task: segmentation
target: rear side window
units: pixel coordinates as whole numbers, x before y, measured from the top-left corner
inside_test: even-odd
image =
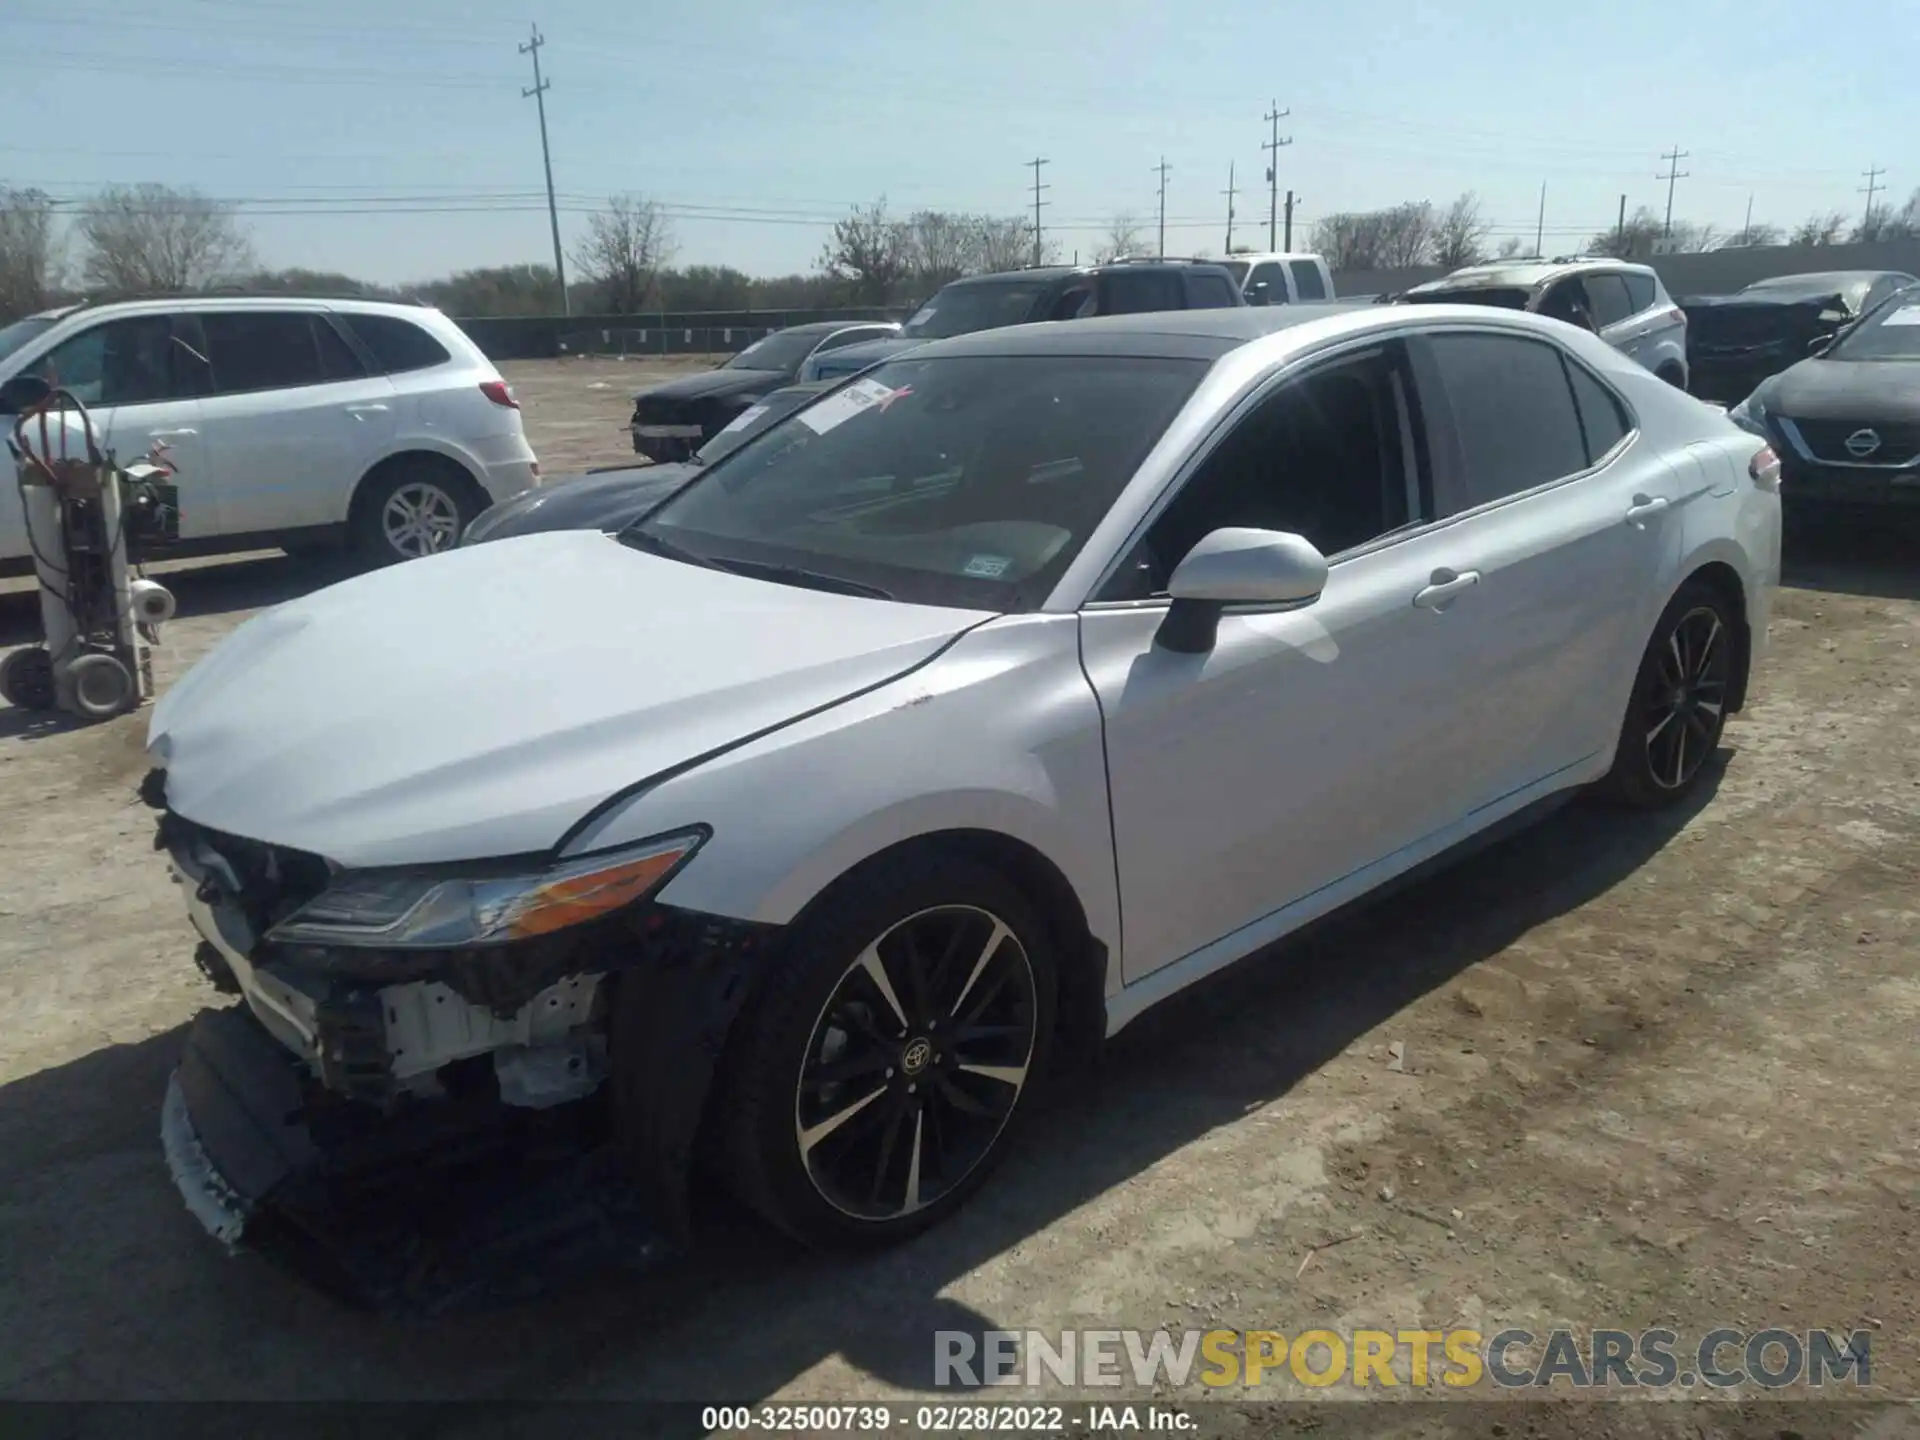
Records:
[[[1617,397],[1579,362],[1563,358],[1572,388],[1584,436],[1589,463],[1596,463],[1614,449],[1632,428],[1631,419]]]
[[[198,317],[212,370],[212,394],[230,394],[299,387],[341,378],[339,350],[329,351],[331,358],[322,357],[322,331],[337,344],[339,339],[320,316],[298,312],[247,311],[204,313]]]
[[[1627,273],[1622,278],[1628,292],[1632,313],[1637,314],[1651,308],[1655,303],[1655,287],[1653,277],[1643,274]]]
[[[1635,313],[1623,278],[1615,274],[1597,274],[1586,276],[1585,285],[1596,326],[1603,328],[1623,321]]]
[[[1515,336],[1459,333],[1431,336],[1430,343],[1452,410],[1464,465],[1457,495],[1442,497],[1442,514],[1458,513],[1577,473],[1588,467],[1587,445],[1571,387],[1557,349],[1542,342]]]
[[[1209,308],[1230,307],[1235,304],[1236,293],[1230,283],[1225,277],[1209,273],[1196,273],[1188,276],[1189,301],[1192,308]]]
[[[1132,271],[1120,269],[1109,273],[1104,282],[1105,297],[1101,307],[1101,314],[1148,313],[1186,308],[1179,275],[1166,271]]]
[[[374,359],[377,370],[388,374],[427,368],[446,363],[453,358],[441,342],[419,326],[398,317],[374,314],[340,313],[335,317],[348,327]]]
[[[1299,299],[1303,301],[1320,300],[1328,297],[1318,265],[1306,260],[1296,260],[1288,263]]]

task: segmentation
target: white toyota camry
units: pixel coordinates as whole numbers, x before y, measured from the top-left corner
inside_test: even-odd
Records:
[[[1597,783],[1636,807],[1671,804],[1696,786],[1764,646],[1781,534],[1776,458],[1754,438],[1588,335],[1552,320],[1480,308],[1325,306],[1147,315],[1005,329],[926,346],[826,395],[699,473],[628,531],[535,534],[353,579],[250,620],[184,678],[153,712],[149,788],[213,981],[246,1001],[198,1021],[168,1096],[162,1130],[175,1175],[197,1215],[224,1238],[349,1176],[368,1153],[433,1155],[479,1128],[558,1109],[598,1115],[657,1224],[684,1234],[693,1156],[714,1155],[731,1188],[778,1226],[821,1246],[893,1241],[951,1212],[986,1176],[1051,1049],[1113,1033],[1158,1001],[1473,837]]]

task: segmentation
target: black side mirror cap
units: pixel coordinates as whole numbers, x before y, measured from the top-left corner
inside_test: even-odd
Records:
[[[0,384],[0,413],[17,415],[25,413],[44,403],[52,393],[53,386],[41,376],[21,373]]]

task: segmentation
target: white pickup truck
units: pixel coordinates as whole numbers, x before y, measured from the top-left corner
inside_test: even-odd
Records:
[[[1318,254],[1291,252],[1237,253],[1221,261],[1240,284],[1247,302],[1252,305],[1270,305],[1336,299],[1333,276],[1325,259]]]

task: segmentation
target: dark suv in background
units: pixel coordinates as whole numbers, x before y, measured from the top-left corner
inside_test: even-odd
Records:
[[[1041,267],[951,281],[919,308],[893,339],[857,344],[811,358],[798,376],[801,383],[851,375],[889,356],[930,341],[1017,324],[1118,314],[1245,306],[1246,301],[1230,270],[1218,263],[1158,258],[1115,261],[1097,265]]]

